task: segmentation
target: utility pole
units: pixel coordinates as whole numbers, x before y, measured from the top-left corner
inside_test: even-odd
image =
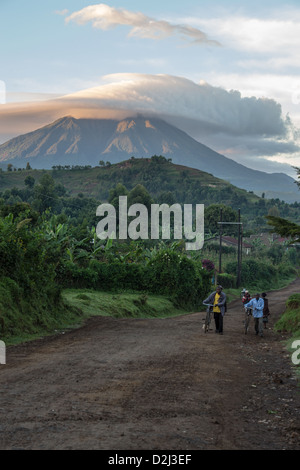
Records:
[[[241,280],[241,233],[240,214],[240,208],[238,211],[238,255],[237,274],[237,288],[241,287],[240,286]]]
[[[238,225],[238,252],[237,273],[237,288],[240,287],[241,281],[241,270],[242,248],[242,232],[243,228],[242,227],[243,223],[239,220],[241,219],[240,214],[240,208],[238,211],[238,222],[223,222],[222,217],[222,210],[221,208],[220,217],[220,222],[217,223],[220,225],[220,238],[219,259],[219,273],[221,273],[221,267],[222,245],[222,226],[225,225]]]
[[[221,274],[221,267],[222,247],[222,217],[223,211],[221,207],[220,212],[220,237],[219,254],[219,274]]]

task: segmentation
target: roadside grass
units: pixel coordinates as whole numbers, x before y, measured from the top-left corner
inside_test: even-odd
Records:
[[[300,352],[299,348],[300,336],[300,293],[291,295],[286,302],[286,310],[280,318],[276,323],[274,327],[275,331],[282,332],[286,332],[292,335],[290,337],[286,342],[286,347],[291,356],[292,361],[294,365],[298,381],[298,385],[300,388],[300,364],[298,363],[300,359]]]
[[[126,291],[117,293],[82,289],[67,289],[62,292],[63,299],[69,306],[79,308],[83,313],[83,318],[88,318],[92,316],[110,316],[116,318],[162,318],[188,314],[186,310],[175,307],[171,300],[163,296],[141,293],[130,292]]]
[[[131,292],[127,291],[116,293],[101,291],[82,289],[67,289],[62,291],[62,297],[63,303],[57,313],[52,312],[48,314],[40,309],[40,318],[44,318],[42,323],[32,322],[23,329],[20,313],[9,310],[9,316],[12,316],[11,321],[21,326],[5,334],[5,330],[0,336],[7,346],[14,345],[58,334],[63,334],[67,331],[81,327],[87,319],[93,316],[110,316],[114,318],[165,318],[188,314],[190,311],[175,307],[171,299],[163,296],[154,295],[138,292]],[[28,312],[29,316],[33,315],[32,312]]]
[[[16,345],[30,341],[36,340],[62,332],[68,329],[73,329],[81,326],[83,319],[81,310],[70,307],[67,303],[60,305],[56,311],[36,307],[34,310],[29,307],[25,315],[19,308],[9,308],[5,311],[4,322],[4,328],[0,325],[0,339],[4,341],[7,346]],[[7,323],[11,325],[7,328]],[[26,320],[24,321],[25,316]]]
[[[295,339],[300,339],[300,293],[298,294],[294,294],[287,299],[286,304],[286,310],[277,322],[275,326],[275,331],[283,331],[293,334],[291,341]]]
[[[57,312],[47,313],[40,308],[39,317],[40,321],[30,328],[25,328],[19,313],[14,316],[19,327],[9,335],[2,334],[0,339],[5,341],[6,345],[14,345],[57,334],[62,334],[67,331],[82,326],[87,319],[93,316],[110,316],[114,318],[164,318],[177,316],[206,310],[202,303],[203,299],[199,299],[199,305],[193,312],[181,308],[175,307],[171,299],[164,296],[138,292],[122,291],[116,293],[84,289],[66,289],[61,292],[64,308],[60,307]],[[300,302],[298,307],[288,299],[286,311],[276,325],[276,329],[290,332],[293,336],[289,341],[289,349],[292,353],[291,345],[295,339],[300,339]],[[224,289],[227,295],[228,303],[241,297],[241,289]],[[273,288],[283,288],[293,279],[283,282]],[[252,292],[261,291],[261,289],[253,288]],[[40,314],[43,318],[43,322],[41,322]],[[34,315],[37,319],[37,310]],[[30,317],[31,312],[27,311]]]

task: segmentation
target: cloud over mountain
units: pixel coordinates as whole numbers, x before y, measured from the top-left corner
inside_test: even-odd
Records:
[[[166,75],[125,74],[116,74],[105,77],[107,84],[69,95],[65,99],[105,107],[109,107],[147,112],[162,113],[166,115],[195,119],[207,132],[214,133],[224,132],[232,135],[283,136],[287,133],[286,122],[282,115],[281,105],[272,99],[242,97],[238,91],[227,91],[222,88],[214,87],[205,82],[197,84],[185,78]]]
[[[45,102],[33,103],[8,104],[0,107],[0,127],[3,133],[8,135],[10,130],[14,127],[14,135],[18,134],[18,122],[23,133],[38,128],[38,122],[43,125],[66,115],[71,115],[77,118],[115,118],[119,119],[140,114],[159,116],[183,130],[216,150],[235,158],[267,156],[285,153],[289,156],[299,152],[299,146],[295,138],[296,132],[290,119],[283,116],[280,104],[273,99],[250,97],[242,97],[238,91],[228,91],[220,87],[214,87],[205,82],[196,83],[185,78],[165,75],[127,74],[115,74],[104,77],[101,85]],[[237,148],[238,155],[234,153]]]

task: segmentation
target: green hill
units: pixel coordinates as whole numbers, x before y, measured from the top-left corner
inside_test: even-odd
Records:
[[[101,203],[109,200],[111,190],[121,183],[129,192],[138,185],[144,186],[154,200],[159,203],[203,204],[207,207],[213,204],[223,204],[235,210],[240,209],[245,222],[257,226],[266,226],[265,216],[271,211],[276,215],[287,217],[293,221],[299,220],[300,207],[299,203],[288,204],[278,199],[265,199],[243,189],[237,188],[230,183],[203,171],[172,163],[170,159],[160,156],[154,156],[150,158],[138,159],[133,157],[128,160],[114,164],[107,162],[98,167],[82,166],[57,166],[50,170],[25,170],[0,172],[0,198],[4,199],[4,203],[28,202],[32,204],[35,193],[34,189],[38,187],[42,177],[46,174],[50,176],[54,183],[57,197],[61,200],[59,212],[63,212],[69,205],[81,206],[84,201],[90,201],[90,208],[93,212],[97,202]],[[34,185],[33,190],[29,191],[25,181],[30,176]]]
[[[108,200],[110,189],[120,182],[129,190],[141,183],[156,199],[166,192],[171,192],[176,202],[187,203],[221,202],[231,204],[237,199],[250,203],[256,202],[261,198],[203,171],[172,163],[163,157],[155,157],[139,159],[134,158],[118,163],[95,167],[83,166],[66,167],[58,166],[50,170],[34,170],[8,171],[0,173],[0,188],[1,192],[14,187],[20,189],[25,188],[25,179],[28,175],[33,176],[36,185],[45,173],[51,174],[56,184],[62,184],[67,190],[70,196],[75,197],[81,193],[87,197],[93,197],[102,201]]]

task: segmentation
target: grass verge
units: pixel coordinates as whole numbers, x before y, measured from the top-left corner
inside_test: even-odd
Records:
[[[292,362],[295,367],[296,372],[299,386],[300,386],[300,293],[291,295],[286,302],[286,310],[280,318],[276,323],[274,327],[276,331],[281,331],[289,333],[291,336],[286,343],[287,349],[291,355]]]
[[[12,302],[7,303],[0,316],[0,339],[4,341],[7,346],[19,344],[55,334],[60,334],[68,330],[77,328],[83,325],[85,320],[93,316],[110,316],[116,318],[163,318],[187,314],[189,311],[175,307],[172,301],[164,296],[152,295],[139,292],[126,292],[115,293],[83,289],[67,289],[62,292],[62,300],[56,308],[37,308],[27,305],[21,307]],[[3,318],[4,328],[1,324],[1,318]]]
[[[163,296],[154,295],[143,293],[124,292],[118,293],[105,292],[101,291],[73,289],[67,289],[62,292],[64,301],[69,305],[80,309],[83,313],[83,317],[86,318],[97,315],[106,316],[110,316],[116,318],[162,318],[186,314],[186,310],[175,307],[171,300]]]

